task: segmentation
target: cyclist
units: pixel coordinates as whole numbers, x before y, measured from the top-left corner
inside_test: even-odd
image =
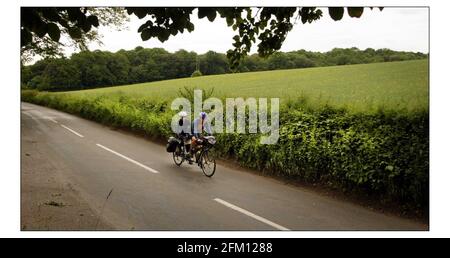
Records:
[[[187,117],[187,112],[183,111],[182,111],[178,114],[180,118],[178,122],[179,127],[180,125],[181,131],[179,134],[179,138],[184,141],[183,142],[185,146],[186,153],[189,155],[190,151],[191,140],[190,137],[189,123],[190,123]]]
[[[208,120],[207,119],[207,114],[204,112],[200,112],[199,116],[195,119],[194,120],[191,127],[192,133],[191,141],[192,139],[190,151],[191,149],[191,156],[195,152],[197,145],[197,141],[201,136],[202,133],[205,132],[211,135],[212,135],[212,132],[210,124]]]

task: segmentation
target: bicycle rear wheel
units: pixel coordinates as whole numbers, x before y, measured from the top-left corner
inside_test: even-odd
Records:
[[[184,161],[184,157],[182,156],[183,152],[184,151],[182,147],[178,146],[177,146],[175,151],[173,153],[173,159],[175,163],[177,166],[181,166],[181,165]]]

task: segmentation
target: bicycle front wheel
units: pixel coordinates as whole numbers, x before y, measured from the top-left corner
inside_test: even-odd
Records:
[[[200,161],[201,168],[205,176],[210,177],[211,177],[214,175],[216,168],[216,161],[214,157],[214,155],[210,155],[209,151],[205,151],[201,154]]]

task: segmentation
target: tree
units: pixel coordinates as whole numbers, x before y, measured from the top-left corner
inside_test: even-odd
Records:
[[[28,87],[32,89],[39,89],[40,87],[40,85],[42,85],[44,80],[42,75],[36,75],[38,76],[34,76],[27,84],[27,88]]]
[[[292,67],[289,67],[289,63],[287,59],[286,58],[284,53],[279,52],[274,54],[268,58],[268,69],[270,70],[283,69],[287,69]]]
[[[20,79],[21,83],[21,87],[27,87],[27,83],[33,78],[32,74],[31,69],[29,66],[25,66],[21,65],[21,70],[20,68],[21,74]]]
[[[185,50],[181,49],[173,54],[173,64],[171,64],[175,67],[176,71],[176,75],[175,78],[182,78],[191,76],[194,70],[195,71],[196,70],[196,66],[197,54],[194,52],[189,52]]]
[[[237,70],[240,72],[243,72],[256,71],[260,70],[260,67],[263,60],[256,54],[254,54],[245,57],[240,64]]]
[[[304,23],[311,23],[321,18],[323,14],[321,9],[314,7],[233,7],[221,8],[205,7],[195,8],[189,7],[177,8],[173,7],[163,8],[153,8],[125,7],[126,12],[130,15],[134,14],[141,19],[148,16],[148,20],[139,27],[138,31],[144,41],[153,38],[158,38],[162,43],[170,37],[186,31],[191,32],[196,28],[190,19],[196,8],[199,19],[206,18],[212,22],[219,16],[226,19],[227,25],[237,32],[233,39],[233,47],[227,53],[231,69],[235,70],[244,57],[249,53],[252,46],[259,39],[258,52],[260,56],[266,57],[280,49],[288,33],[297,21]],[[86,43],[91,40],[99,40],[95,30],[91,31],[91,27],[97,27],[103,22],[107,25],[120,24],[123,20],[121,14],[124,9],[118,8],[67,7],[55,8],[40,8],[22,7],[21,12],[21,43],[22,49],[38,53],[42,52],[51,55],[55,53],[59,53],[58,46],[61,34],[68,35],[74,45],[82,49],[86,49]],[[342,19],[346,9],[342,7],[329,7],[328,14],[336,21]],[[360,7],[347,7],[347,12],[350,17],[358,18],[363,14],[364,8]]]
[[[191,77],[197,77],[202,76],[202,74],[200,70],[195,70],[191,75]]]
[[[130,68],[130,63],[127,57],[122,53],[114,53],[106,52],[106,66],[112,75],[113,77],[112,82],[113,80],[113,85],[119,85],[127,83],[129,80],[128,76]]]
[[[135,83],[144,82],[147,80],[148,74],[147,70],[146,70],[144,65],[139,65],[137,66],[132,66],[130,70],[129,77],[129,82],[131,83]]]
[[[101,44],[100,36],[94,28],[101,26],[113,26],[121,30],[128,18],[123,8],[113,7],[21,7],[21,58],[22,62],[27,62],[35,55],[39,55],[45,57],[62,57],[63,55],[61,46],[65,46],[60,40],[65,37],[68,41],[67,46],[72,46],[78,49],[87,50],[87,43],[94,41]]]
[[[37,61],[34,65],[30,66],[29,65],[31,72],[31,77],[37,76],[38,75],[42,75],[42,74],[46,68],[48,64],[53,60],[55,59],[47,58],[42,60]]]
[[[55,90],[74,89],[80,87],[80,76],[81,74],[75,65],[68,60],[64,58],[62,59],[56,59],[49,63],[43,73],[43,77],[40,85],[38,85],[38,89],[43,90]]]
[[[88,51],[84,51],[72,55],[71,59],[81,73],[81,88],[88,88],[104,86],[109,86],[114,85],[114,76],[108,68],[108,62],[107,55],[101,51],[96,51],[92,52]]]
[[[202,71],[202,74],[206,75],[219,74],[223,74],[229,72],[227,59],[225,55],[212,51],[208,51],[208,52],[200,57],[200,71]]]

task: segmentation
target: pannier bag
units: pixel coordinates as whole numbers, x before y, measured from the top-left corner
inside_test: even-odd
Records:
[[[175,152],[176,148],[179,143],[179,142],[176,138],[172,137],[171,136],[168,140],[168,142],[166,146],[166,151],[169,152]]]

